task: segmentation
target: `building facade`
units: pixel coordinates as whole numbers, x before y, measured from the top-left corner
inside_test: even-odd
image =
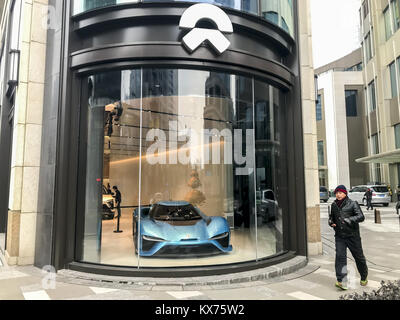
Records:
[[[367,132],[367,125],[364,101],[364,91],[362,65],[362,51],[359,49],[346,56],[325,66],[319,68],[315,70],[318,81],[318,96],[316,109],[318,140],[317,144],[318,150],[319,174],[320,186],[324,186],[333,191],[338,184],[343,184],[350,188],[354,186],[366,184],[369,180],[368,165],[357,163],[356,160],[362,157],[368,152],[366,136]]]
[[[38,215],[37,204],[40,197],[39,184],[39,176],[41,161],[42,114],[45,77],[45,64],[47,31],[41,23],[42,12],[47,12],[46,1],[5,1],[1,24],[0,65],[0,95],[1,99],[0,118],[0,142],[2,153],[1,160],[0,181],[3,186],[1,198],[0,221],[0,244],[7,258],[9,264],[34,264],[36,225]]]
[[[2,146],[11,148],[3,174],[10,191],[4,198],[10,199],[9,208],[2,208],[0,217],[4,220],[5,252],[9,263],[19,264],[52,265],[58,270],[63,268],[109,274],[170,275],[172,268],[177,274],[220,273],[252,269],[286,260],[296,255],[307,256],[310,244],[315,254],[323,250],[320,242],[316,150],[303,148],[306,138],[316,136],[315,121],[307,121],[304,110],[310,113],[315,102],[312,66],[307,49],[301,52],[300,35],[308,45],[311,39],[307,1],[258,1],[206,1],[180,2],[60,0],[38,1],[13,0],[6,3],[6,10],[20,5],[20,38],[17,46],[21,59],[19,77],[15,83],[3,83],[5,91],[2,108],[2,123],[9,124],[13,101],[8,91],[15,93],[15,108],[25,116],[11,118],[14,122],[2,137]],[[315,187],[305,196],[305,181]],[[4,58],[13,60],[13,54],[7,49]],[[7,13],[2,20],[15,21]]]
[[[399,1],[375,1],[367,0],[362,3],[360,11],[364,69],[365,99],[367,106],[368,154],[356,161],[369,164],[369,181],[391,184],[393,190],[400,182],[400,124],[399,81],[400,31],[399,33],[400,6]]]

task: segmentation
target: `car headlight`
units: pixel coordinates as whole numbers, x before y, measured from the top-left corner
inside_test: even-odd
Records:
[[[215,240],[222,239],[228,236],[230,234],[227,232],[224,233],[211,238],[211,240]]]
[[[157,242],[164,242],[167,240],[163,240],[165,239],[149,236],[143,235],[143,240]]]

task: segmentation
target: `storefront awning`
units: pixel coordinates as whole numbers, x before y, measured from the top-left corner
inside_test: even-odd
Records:
[[[356,160],[357,163],[374,163],[387,164],[400,163],[400,149],[397,150],[383,153],[382,153],[362,158]]]

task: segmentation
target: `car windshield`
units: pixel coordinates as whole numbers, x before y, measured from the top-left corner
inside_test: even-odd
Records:
[[[385,186],[376,186],[372,188],[375,192],[382,193],[388,192],[388,188]]]
[[[327,189],[324,187],[320,187],[320,192],[327,192]]]
[[[150,217],[155,220],[166,221],[181,221],[196,220],[203,219],[199,213],[192,205],[178,206],[155,205],[150,212]]]

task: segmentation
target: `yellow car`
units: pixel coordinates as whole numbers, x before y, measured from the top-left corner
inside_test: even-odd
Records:
[[[115,212],[114,207],[114,199],[112,195],[108,193],[107,189],[103,186],[102,203],[103,212],[102,213],[102,219],[105,220],[110,220],[114,219]]]

